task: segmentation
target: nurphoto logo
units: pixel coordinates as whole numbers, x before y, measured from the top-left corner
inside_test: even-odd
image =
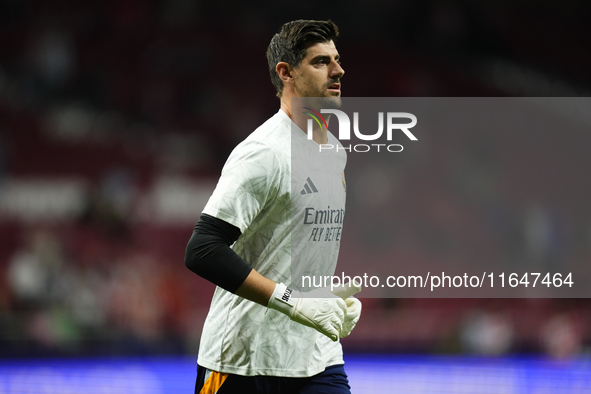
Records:
[[[384,133],[384,123],[386,123],[386,141],[392,141],[394,131],[401,131],[412,141],[417,141],[416,137],[409,129],[413,128],[417,123],[417,119],[415,115],[405,112],[387,112],[384,117],[384,112],[378,112],[378,130],[372,134],[363,134],[359,129],[359,112],[353,112],[353,132],[356,138],[363,141],[375,141],[381,138]],[[336,116],[339,126],[338,140],[342,141],[351,140],[351,124],[349,116],[343,111],[336,109],[320,109],[320,112],[308,107],[302,107],[309,111],[304,113],[312,118],[307,120],[307,136],[310,141],[313,137],[314,120],[322,130],[328,129],[327,120],[321,115],[328,113]],[[319,151],[332,150],[347,150],[350,152],[368,152],[372,150],[380,151],[380,147],[389,152],[401,152],[404,147],[400,144],[390,144],[381,143],[361,144],[351,144],[348,146],[335,146],[331,144],[323,144],[319,146]],[[394,121],[398,119],[409,119],[410,123],[398,123]]]

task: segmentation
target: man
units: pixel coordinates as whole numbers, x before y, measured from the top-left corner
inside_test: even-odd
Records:
[[[281,103],[280,110],[234,149],[223,168],[221,177],[196,226],[186,250],[185,264],[188,268],[217,285],[204,327],[199,351],[196,393],[350,393],[339,338],[349,335],[360,315],[361,303],[350,295],[360,289],[342,288],[332,293],[325,287],[306,292],[295,290],[304,288],[295,272],[334,273],[338,252],[345,199],[344,170],[346,159],[344,151],[319,155],[318,144],[339,143],[325,127],[314,126],[311,141],[303,130],[306,121],[301,108],[292,108],[292,98],[316,97],[340,105],[340,80],[344,74],[335,45],[339,28],[331,21],[298,20],[284,25],[271,41],[267,53],[271,77]]]

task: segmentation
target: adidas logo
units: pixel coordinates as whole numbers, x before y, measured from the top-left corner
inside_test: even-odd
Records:
[[[304,189],[302,189],[300,193],[303,195],[308,194],[314,193],[318,193],[318,191],[311,179],[308,177],[306,181],[307,181],[304,185]]]

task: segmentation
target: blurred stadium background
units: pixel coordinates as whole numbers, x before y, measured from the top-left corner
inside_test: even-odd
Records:
[[[300,18],[333,19],[342,31],[338,46],[346,73],[344,91],[347,97],[434,96],[591,96],[591,32],[588,24],[591,3],[583,1],[434,1],[300,2],[281,6],[273,2],[163,0],[159,1],[119,0],[101,2],[0,0],[0,392],[95,392],[99,386],[112,392],[184,392],[192,390],[195,354],[214,286],[190,273],[183,265],[184,247],[231,149],[278,108],[268,75],[265,51],[272,34],[286,21]],[[588,299],[373,299],[365,301],[363,316],[354,334],[343,342],[356,392],[589,392],[591,381],[588,357],[591,340],[591,304]],[[505,220],[502,257],[591,263],[591,212],[588,201],[572,198],[568,207],[555,205],[551,193],[537,182],[522,182],[510,199],[496,204]],[[489,224],[491,200],[503,195],[502,169],[520,165],[490,155],[480,141],[460,147],[458,163],[437,163],[450,179],[483,179],[471,197],[462,190],[451,192],[430,182],[426,165],[414,168],[413,179],[400,185],[406,195],[438,200],[405,237],[411,246],[439,239],[440,229],[455,228],[442,242],[459,242],[474,229],[463,227],[462,216],[445,214],[469,201],[471,219]],[[106,389],[109,381],[120,379],[121,360],[138,373],[133,378],[145,385]],[[145,383],[159,377],[150,367],[178,374],[153,385]],[[402,244],[396,256],[429,259]],[[368,386],[369,372],[380,370],[383,386]],[[28,383],[40,382],[35,388],[14,384],[14,376],[25,376]],[[44,385],[44,376],[60,376],[61,386]],[[489,382],[486,389],[468,386],[481,378]],[[185,388],[172,385],[184,370]],[[67,384],[81,384],[89,375],[92,379],[76,391]],[[402,386],[399,370],[412,377]],[[447,384],[449,375],[467,383]],[[568,156],[569,144],[561,142],[562,154]],[[589,189],[589,178],[581,178],[581,188]],[[531,167],[531,179],[544,178]],[[441,385],[425,384],[425,375]],[[78,357],[77,368],[65,364]],[[530,389],[541,381],[540,391]]]

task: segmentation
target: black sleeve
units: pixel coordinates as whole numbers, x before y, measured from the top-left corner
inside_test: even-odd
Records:
[[[185,266],[198,275],[233,293],[239,288],[251,271],[251,267],[229,247],[242,235],[238,228],[224,221],[206,214],[202,214],[187,245],[185,256]]]

